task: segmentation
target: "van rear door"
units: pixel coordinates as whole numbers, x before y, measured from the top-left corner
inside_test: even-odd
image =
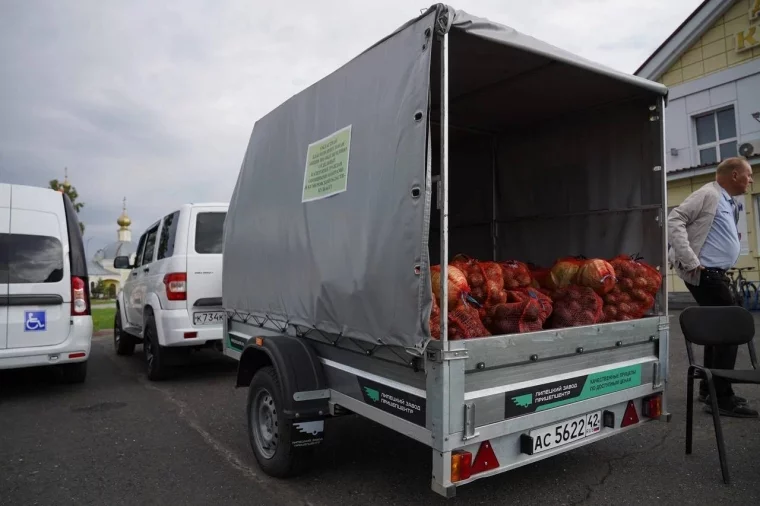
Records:
[[[8,256],[8,327],[7,348],[19,348],[56,345],[66,340],[70,329],[71,305],[71,290],[69,256],[69,244],[63,198],[60,194],[45,189],[16,186],[11,186],[11,194],[10,233],[7,237],[6,252]]]
[[[192,207],[187,248],[187,305],[194,328],[208,325],[221,324],[223,312],[221,311],[222,293],[222,249],[224,224],[227,208],[219,206],[213,207]]]
[[[10,186],[6,184],[0,184],[0,349],[4,349],[7,347],[8,325],[8,278],[9,272],[7,239],[10,233]]]

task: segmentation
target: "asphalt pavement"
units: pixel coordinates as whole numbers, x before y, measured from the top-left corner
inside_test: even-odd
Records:
[[[722,418],[733,484],[726,486],[722,483],[711,418],[696,405],[694,454],[684,455],[686,357],[681,335],[674,317],[671,339],[671,381],[668,388],[671,423],[649,423],[640,428],[458,489],[457,497],[447,501],[430,492],[431,450],[363,418],[352,417],[328,420],[317,466],[305,476],[286,481],[269,478],[259,470],[247,442],[245,412],[246,389],[234,389],[235,363],[209,350],[197,354],[168,381],[153,384],[145,379],[140,346],[133,357],[118,357],[113,352],[110,336],[95,337],[86,384],[61,385],[52,371],[32,370],[0,372],[0,505],[210,505],[434,505],[519,505],[760,504],[759,464],[755,457],[760,451],[760,420]],[[738,386],[736,391],[760,408],[760,389]],[[741,350],[739,367],[749,366],[746,350]]]

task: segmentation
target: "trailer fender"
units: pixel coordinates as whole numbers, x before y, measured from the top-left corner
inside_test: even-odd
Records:
[[[304,418],[325,417],[329,412],[328,397],[322,366],[313,348],[302,338],[282,335],[278,336],[256,337],[249,340],[242,352],[238,366],[236,387],[248,387],[257,370],[270,365],[275,369],[281,385],[284,413],[287,418]]]

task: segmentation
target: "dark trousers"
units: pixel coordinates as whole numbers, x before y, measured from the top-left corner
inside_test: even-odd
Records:
[[[738,304],[730,290],[729,279],[724,272],[712,270],[703,270],[701,274],[700,283],[697,287],[686,282],[687,287],[696,301],[701,306],[728,306]],[[734,345],[704,346],[704,367],[719,369],[734,369],[737,356],[738,347]],[[727,399],[734,395],[733,390],[730,383],[715,377],[714,382],[718,399]],[[700,394],[708,394],[707,384],[704,380],[700,382]]]

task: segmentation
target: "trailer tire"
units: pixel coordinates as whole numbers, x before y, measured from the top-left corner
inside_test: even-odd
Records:
[[[296,476],[307,470],[311,462],[314,451],[314,447],[296,448],[291,445],[293,429],[293,423],[282,415],[282,391],[279,379],[273,366],[267,366],[258,370],[252,378],[248,393],[247,410],[248,436],[255,457],[262,470],[269,476],[280,478]]]

